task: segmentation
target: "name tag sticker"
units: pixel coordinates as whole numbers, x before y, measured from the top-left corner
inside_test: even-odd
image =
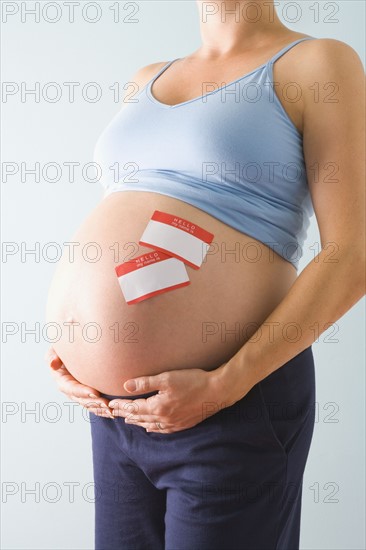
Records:
[[[162,293],[188,285],[190,281],[184,263],[160,251],[155,251],[139,256],[121,264],[115,268],[119,283],[127,304],[131,305]]]
[[[195,269],[199,269],[206,255],[214,236],[213,234],[187,220],[181,218],[167,213],[156,210],[153,214],[144,231],[138,243],[150,247],[168,254],[184,262]]]

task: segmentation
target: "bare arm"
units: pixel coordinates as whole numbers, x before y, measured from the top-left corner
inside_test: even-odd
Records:
[[[364,98],[365,82],[363,66],[356,52],[345,43],[330,39],[313,41],[314,54],[307,57],[308,61],[301,64],[297,80],[303,90],[303,145],[309,185],[321,238],[321,250],[300,274],[286,296],[259,328],[230,361],[215,371],[217,386],[230,404],[241,398],[258,382],[283,365],[314,342],[330,325],[334,323],[365,295],[365,121]],[[319,100],[314,95],[314,83],[319,83]],[[335,85],[326,83],[335,83],[339,91],[331,95]],[[314,329],[315,325],[319,328],[318,335]],[[334,165],[337,170],[331,177]]]

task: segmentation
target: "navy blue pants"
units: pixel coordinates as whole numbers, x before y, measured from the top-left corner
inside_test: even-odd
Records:
[[[254,386],[244,398],[206,418],[194,427],[173,433],[148,432],[141,426],[126,423],[122,416],[113,421],[90,413],[95,487],[95,550],[296,550],[299,546],[302,487],[303,475],[312,438],[315,419],[315,376],[313,355],[311,345],[295,357]]]

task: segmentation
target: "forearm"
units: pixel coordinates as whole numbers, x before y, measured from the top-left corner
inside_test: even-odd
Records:
[[[322,250],[303,270],[285,297],[244,345],[230,360],[216,371],[216,387],[221,389],[222,393],[229,402],[234,402],[241,398],[257,383],[308,347],[326,330],[350,309],[350,308],[365,295],[365,269],[362,255],[358,256],[350,251],[340,255],[335,263],[325,261],[330,254]]]

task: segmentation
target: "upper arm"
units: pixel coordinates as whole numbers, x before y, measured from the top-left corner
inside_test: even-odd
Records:
[[[330,242],[335,243],[339,251],[352,246],[356,253],[365,256],[365,97],[365,75],[361,61],[357,53],[349,45],[333,39],[312,40],[313,55],[302,65],[300,78],[303,92],[304,105],[303,118],[303,148],[309,187],[320,234],[322,247]]]

